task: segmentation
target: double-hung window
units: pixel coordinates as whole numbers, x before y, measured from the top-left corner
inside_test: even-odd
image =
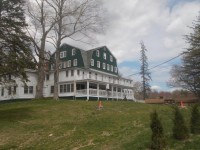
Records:
[[[76,49],[74,47],[72,50],[72,55],[73,57],[76,53]]]
[[[110,55],[110,62],[113,62],[113,57],[114,56]]]
[[[96,56],[99,57],[100,55],[99,50],[96,50]]]
[[[97,61],[97,67],[100,68],[100,61]]]
[[[62,51],[61,53],[60,51],[60,58],[65,58],[66,56],[66,51]]]
[[[33,86],[24,86],[24,94],[33,94]]]
[[[91,59],[91,66],[94,66],[94,59]]]
[[[109,72],[110,68],[110,65],[108,63],[107,65],[107,69]]]
[[[73,62],[73,66],[77,66],[77,59],[74,59]]]
[[[68,66],[66,67],[71,67],[71,60],[68,60]]]
[[[103,63],[103,69],[106,69],[106,65],[107,64]]]
[[[106,61],[106,53],[104,51],[103,56],[103,57]]]

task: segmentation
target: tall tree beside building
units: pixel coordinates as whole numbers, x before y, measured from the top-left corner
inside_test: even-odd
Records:
[[[35,56],[39,59],[35,59],[36,64],[37,66],[37,70],[38,76],[36,90],[36,98],[38,99],[43,97],[43,88],[45,76],[45,62],[47,61],[45,58],[45,53],[47,53],[46,46],[47,41],[49,32],[52,30],[57,20],[55,20],[56,16],[56,14],[52,12],[52,11],[49,7],[47,0],[37,0],[33,1],[31,0],[27,0],[27,11],[28,19],[30,20],[29,25],[28,29],[27,27],[27,33],[28,31],[30,38],[31,36],[31,42],[33,43],[34,47],[34,52]]]
[[[44,74],[45,76],[44,69],[44,62],[45,45],[47,42],[51,43],[54,47],[56,51],[56,57],[53,61],[54,65],[54,99],[58,99],[59,64],[60,59],[60,55],[59,51],[63,40],[68,38],[80,41],[91,36],[88,34],[100,31],[98,29],[102,27],[101,15],[100,10],[101,12],[100,6],[97,0],[75,0],[71,1],[67,0],[35,0],[35,4],[30,0],[29,7],[28,6],[29,17],[31,18],[34,31],[29,30],[30,35],[34,35],[32,37],[33,42],[35,45],[36,53],[39,57],[38,66],[38,71],[39,75],[37,89],[36,98],[42,97],[43,90]]]
[[[1,80],[0,84],[7,81],[5,80],[9,79],[5,77],[8,75],[12,75],[16,77],[20,77],[22,79],[26,79],[27,81],[27,77],[25,72],[25,68],[30,68],[34,67],[34,65],[32,61],[32,53],[30,49],[30,41],[29,37],[25,35],[24,29],[27,25],[25,22],[24,12],[23,8],[24,4],[24,0],[1,0],[0,3],[0,78],[4,78],[4,80]]]
[[[193,32],[186,36],[186,42],[189,43],[189,48],[184,53],[182,60],[182,63],[183,64],[174,66],[171,71],[171,76],[172,78],[170,80],[169,85],[175,87],[180,87],[188,90],[192,92],[198,97],[200,98],[200,14],[195,22],[194,22],[192,27],[191,27],[193,30]]]
[[[148,68],[148,59],[146,55],[147,50],[143,42],[141,42],[141,59],[140,57],[141,65],[141,72],[140,72],[142,79],[142,91],[143,99],[144,101],[147,97],[147,94],[150,90],[150,86],[149,82],[151,79],[151,75]]]
[[[91,33],[96,33],[102,30],[102,19],[100,5],[99,1],[95,0],[76,0],[72,1],[64,0],[48,0],[49,7],[53,9],[56,16],[57,17],[53,20],[57,20],[55,25],[51,33],[51,40],[56,50],[56,55],[54,71],[54,99],[58,100],[58,85],[59,77],[60,51],[59,51],[63,40],[69,38],[77,40],[81,40],[85,38],[89,38]]]

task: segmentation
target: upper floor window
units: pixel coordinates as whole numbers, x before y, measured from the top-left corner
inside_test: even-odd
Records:
[[[74,59],[73,62],[73,66],[77,66],[77,59]]]
[[[96,50],[96,56],[99,57],[100,55],[99,50]]]
[[[103,63],[103,69],[106,69],[106,65],[107,64]]]
[[[97,61],[97,67],[100,68],[100,61]]]
[[[74,70],[71,70],[71,76],[74,76]]]
[[[103,57],[106,61],[106,53],[104,51],[103,56]]]
[[[60,58],[62,58],[66,57],[66,51],[62,51],[61,53],[60,51]]]
[[[94,59],[91,59],[91,66],[94,66]]]
[[[79,77],[80,74],[80,70],[77,70],[77,74]]]
[[[66,66],[71,67],[71,60],[68,60],[68,65]]]
[[[113,66],[111,64],[110,68],[113,73]]]
[[[68,74],[68,69],[66,72],[66,77],[68,77],[69,73]]]
[[[76,49],[74,47],[72,50],[72,55],[73,57],[76,53]]]
[[[110,65],[108,63],[107,65],[107,69],[109,72],[110,68]]]
[[[117,73],[118,69],[116,66],[114,69],[115,73]]]
[[[110,55],[110,61],[113,62],[113,57],[114,56]]]

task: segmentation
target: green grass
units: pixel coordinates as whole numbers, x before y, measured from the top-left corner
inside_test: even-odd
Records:
[[[34,149],[43,150],[49,149],[56,150],[54,149],[85,150],[137,150],[148,149],[150,143],[151,135],[149,114],[155,109],[156,109],[162,122],[167,141],[167,149],[172,150],[197,150],[200,146],[200,136],[196,135],[190,135],[190,138],[186,141],[177,141],[172,138],[172,119],[173,115],[172,108],[166,105],[156,105],[142,104],[131,102],[114,101],[112,102],[103,101],[104,108],[101,110],[97,110],[98,101],[70,101],[62,100],[58,101],[48,100],[32,100],[28,101],[7,103],[0,103],[0,149]],[[187,124],[189,124],[190,108],[185,109],[181,109],[184,114]]]

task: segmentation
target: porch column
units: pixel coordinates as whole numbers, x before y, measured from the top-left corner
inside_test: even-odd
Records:
[[[123,89],[121,87],[121,97],[123,101]]]
[[[97,83],[97,92],[98,102],[99,100],[99,83]]]
[[[89,81],[87,79],[87,100],[89,100]]]
[[[116,87],[116,90],[117,100],[118,102],[118,87]]]
[[[74,79],[74,100],[76,100],[76,81]]]
[[[111,90],[112,102],[113,100],[113,86],[111,86]]]

